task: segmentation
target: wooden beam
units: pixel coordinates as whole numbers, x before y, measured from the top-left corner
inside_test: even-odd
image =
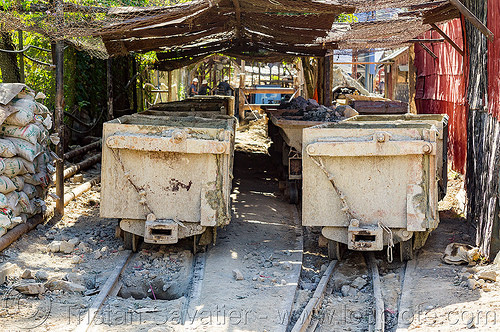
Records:
[[[425,45],[424,44],[420,42],[419,44],[427,53],[432,56],[435,61],[438,58],[436,54]]]
[[[464,56],[464,52],[450,37],[435,24],[433,23],[431,23],[432,28],[444,38],[460,55]]]
[[[494,41],[494,34],[466,7],[458,0],[449,0],[451,4],[455,6],[460,12],[466,18],[484,35],[492,42]]]
[[[239,39],[240,39],[241,35],[241,10],[239,2],[239,0],[232,0],[232,2],[234,6],[236,21],[236,38]]]
[[[394,62],[387,61],[385,62],[333,62],[334,65],[341,64],[349,65],[368,64],[385,64],[389,65],[393,63]]]
[[[410,42],[415,43],[419,42],[432,43],[440,42],[444,42],[446,40],[444,39],[420,39],[416,38],[418,39],[411,39],[407,41]]]

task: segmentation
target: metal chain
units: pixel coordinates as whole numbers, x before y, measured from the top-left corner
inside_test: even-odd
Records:
[[[393,261],[393,252],[394,242],[392,230],[381,222],[378,222],[379,227],[381,227],[384,231],[388,233],[389,237],[387,249],[387,258],[389,263],[392,263]]]

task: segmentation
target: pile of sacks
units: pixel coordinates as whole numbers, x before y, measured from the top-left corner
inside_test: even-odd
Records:
[[[20,223],[25,222],[30,217],[45,210],[45,198],[55,169],[52,163],[52,156],[48,146],[50,138],[49,131],[52,126],[52,120],[49,110],[38,101],[46,97],[42,93],[36,94],[23,84],[0,84],[0,236],[4,235],[7,231]]]
[[[292,112],[286,112],[281,115],[285,117],[290,116],[296,117],[294,119],[299,116],[302,117],[302,120],[309,121],[338,122],[358,114],[356,111],[349,106],[333,106],[327,107],[319,104],[316,100],[312,99],[307,100],[300,96],[291,101],[281,103],[279,109],[295,110]]]

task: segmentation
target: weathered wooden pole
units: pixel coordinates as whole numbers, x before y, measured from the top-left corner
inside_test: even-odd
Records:
[[[21,83],[25,83],[25,70],[24,53],[19,53],[19,65],[20,81]],[[24,49],[23,32],[22,30],[18,30],[18,42],[19,44],[18,49],[20,50]]]
[[[58,197],[56,201],[56,210],[59,214],[64,215],[64,122],[63,124],[64,113],[64,41],[61,39],[56,41],[54,51],[56,69],[55,76],[55,128],[57,131],[59,137],[59,141],[56,146],[56,153],[59,158],[56,162],[56,194]],[[56,2],[57,15],[59,24],[63,22],[64,18],[63,8],[61,0]]]
[[[324,94],[325,88],[325,57],[319,57],[318,60],[318,76],[316,84],[317,93],[318,99],[318,103],[321,105],[325,105],[324,100],[325,92]]]
[[[408,81],[409,85],[409,101],[408,105],[409,107],[408,111],[413,114],[417,114],[417,110],[415,98],[416,94],[416,84],[417,76],[415,62],[415,46],[414,44],[409,47],[409,77]]]
[[[324,105],[328,107],[332,105],[332,81],[333,59],[333,55],[330,55],[325,57],[325,61],[324,70],[325,70],[324,77],[324,95],[323,99]]]
[[[56,194],[58,198],[56,202],[56,211],[62,215],[64,214],[64,148],[63,144],[64,138],[64,125],[63,121],[64,113],[63,115],[64,110],[63,106],[64,102],[64,77],[63,79],[64,71],[64,58],[63,54],[64,50],[64,41],[57,41],[55,45],[56,69],[56,81],[55,104],[55,127],[59,136],[59,141],[56,147],[56,153],[59,157],[59,160],[56,160]]]
[[[134,82],[132,83],[133,101],[133,106],[132,108],[134,113],[137,112],[138,107],[137,84],[137,78],[134,78]],[[132,57],[132,77],[136,77],[137,73],[137,62],[135,54],[133,54]]]
[[[108,120],[112,120],[114,118],[113,109],[113,92],[112,71],[112,61],[110,57],[106,62],[107,68],[107,111],[108,109],[107,118]]]
[[[170,69],[168,72],[168,102],[174,101],[173,100],[173,93],[172,89],[173,83],[172,85],[173,77],[172,72]]]

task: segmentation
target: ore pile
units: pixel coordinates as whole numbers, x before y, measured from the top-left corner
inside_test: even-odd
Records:
[[[12,95],[6,104],[0,104],[0,236],[4,235],[7,231],[37,213],[41,212],[45,205],[44,199],[51,181],[51,173],[55,171],[52,161],[51,153],[48,147],[49,139],[49,130],[52,126],[52,120],[49,110],[36,100],[46,97],[42,94],[36,94],[25,86],[17,95]],[[0,90],[4,92],[2,96],[13,90],[11,84],[0,84]]]
[[[344,109],[341,107],[330,106],[330,107],[319,105],[317,101],[313,99],[306,99],[300,96],[295,98],[290,102],[285,102],[280,104],[280,109],[297,110],[296,112],[285,112],[281,115],[286,118],[289,117],[295,117],[293,119],[297,120],[297,117],[302,117],[302,120],[309,121],[332,122],[338,122],[347,118],[344,114]]]

